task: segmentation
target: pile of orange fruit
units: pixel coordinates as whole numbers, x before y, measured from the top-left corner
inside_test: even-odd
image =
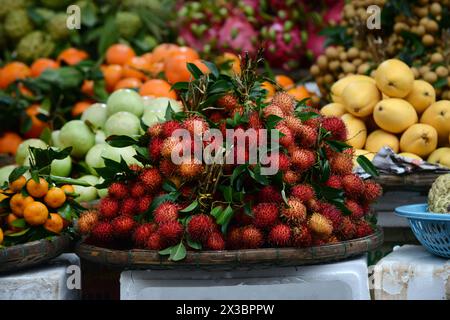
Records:
[[[66,220],[57,213],[59,208],[65,205],[69,195],[74,193],[74,189],[72,185],[65,185],[58,187],[50,184],[40,176],[38,183],[31,178],[27,180],[25,176],[21,176],[17,179],[9,184],[8,189],[0,191],[0,202],[6,201],[9,205],[0,210],[0,244],[2,243],[4,236],[6,236],[20,232],[26,229],[41,226],[52,234],[60,234],[71,222]]]

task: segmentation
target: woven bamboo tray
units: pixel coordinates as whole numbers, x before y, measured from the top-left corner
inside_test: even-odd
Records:
[[[58,256],[68,249],[71,241],[69,235],[64,235],[60,236],[57,236],[50,240],[45,239],[4,248],[0,248],[0,273],[15,271],[45,263],[49,260]]]
[[[305,248],[274,248],[239,250],[213,251],[188,251],[186,258],[184,260],[176,262],[169,261],[166,256],[160,256],[157,251],[133,249],[134,250],[117,250],[98,247],[81,243],[77,245],[76,252],[81,258],[93,262],[113,267],[129,269],[148,269],[199,267],[225,267],[230,268],[243,266],[260,265],[278,265],[285,266],[317,264],[340,260],[362,254],[375,249],[382,245],[383,241],[383,233],[380,228],[373,234],[363,238],[343,242],[336,244]]]
[[[434,173],[427,172],[417,173],[401,175],[396,175],[380,174],[380,176],[373,178],[384,187],[395,188],[395,187],[408,188],[429,188],[435,180],[436,178],[445,173],[446,172],[432,172]]]

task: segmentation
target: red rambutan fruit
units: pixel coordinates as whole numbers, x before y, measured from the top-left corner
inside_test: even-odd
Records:
[[[130,193],[131,197],[136,198],[140,198],[144,196],[146,192],[144,185],[138,182],[134,182],[130,189]]]
[[[364,211],[362,207],[355,201],[350,199],[346,199],[345,201],[345,205],[351,212],[351,218],[355,220],[362,218],[364,215]]]
[[[82,213],[78,220],[77,224],[77,228],[80,233],[83,234],[87,234],[91,232],[91,230],[98,222],[99,217],[98,216],[98,212],[94,210],[90,210]]]
[[[111,243],[113,239],[113,235],[114,231],[112,226],[111,223],[107,222],[99,222],[99,223],[92,227],[90,237],[93,241],[94,243],[102,245]]]
[[[300,175],[296,172],[292,170],[289,170],[283,173],[283,180],[286,184],[291,185],[295,185],[293,184],[297,183],[300,178]]]
[[[161,148],[161,155],[165,158],[166,158],[170,159],[175,148],[181,152],[181,143],[177,137],[169,137],[165,139],[164,138]]]
[[[162,178],[160,172],[155,168],[148,168],[150,169],[145,169],[139,176],[139,181],[144,185],[148,192],[154,192],[159,189],[162,184]]]
[[[258,193],[257,199],[260,199],[261,202],[270,203],[279,203],[283,201],[283,199],[281,193],[276,187],[269,185],[268,186],[264,186]]]
[[[347,130],[345,124],[341,118],[333,116],[334,117],[326,117],[322,118],[322,127],[331,133],[331,137],[333,140],[346,141],[347,139]]]
[[[182,224],[178,221],[170,221],[159,226],[158,233],[159,233],[164,244],[168,246],[172,246],[180,241],[184,231]]]
[[[242,244],[242,233],[243,229],[239,227],[231,227],[227,234],[226,241],[226,247],[229,249],[237,249],[241,248]]]
[[[373,233],[374,231],[373,229],[367,221],[361,220],[356,224],[356,228],[355,237],[357,238],[361,238],[369,235]]]
[[[209,117],[209,120],[214,123],[218,123],[223,120],[223,113],[218,111],[215,111],[214,113],[213,111]]]
[[[260,203],[253,208],[254,221],[254,225],[259,228],[269,228],[277,222],[279,214],[277,205],[272,203]]]
[[[289,198],[287,202],[288,202],[288,207],[282,208],[281,213],[281,215],[289,224],[294,225],[299,225],[303,223],[306,219],[307,214],[307,210],[305,206],[299,199],[295,198]]]
[[[221,233],[219,232],[212,232],[208,237],[205,244],[208,249],[217,251],[220,250],[224,250],[225,248],[225,242]]]
[[[172,221],[176,221],[178,218],[178,213],[179,209],[178,205],[174,203],[169,201],[166,201],[161,204],[155,209],[153,214],[154,220],[158,225],[161,225]]]
[[[331,175],[327,181],[326,181],[325,185],[332,188],[337,189],[342,189],[342,186],[341,177],[336,175]]]
[[[163,247],[163,242],[159,232],[154,232],[150,234],[146,243],[147,248],[151,250],[161,250]]]
[[[268,236],[268,240],[270,244],[275,246],[278,247],[285,247],[290,245],[291,241],[291,230],[289,226],[285,224],[277,224],[271,229]]]
[[[178,122],[174,120],[170,120],[162,124],[162,133],[164,137],[171,137],[174,131],[178,129],[182,129],[182,125]]]
[[[146,223],[140,225],[136,227],[133,233],[132,238],[133,242],[137,248],[146,248],[149,238],[152,233],[156,232],[157,228],[157,225],[153,223]]]
[[[289,129],[296,135],[300,134],[303,126],[301,120],[294,116],[287,116],[286,118],[285,116],[284,122]]]
[[[292,163],[301,171],[305,171],[309,169],[315,164],[316,160],[316,155],[312,150],[304,149],[299,149],[301,150],[296,150],[291,156]]]
[[[152,196],[148,195],[141,197],[137,203],[137,209],[136,207],[137,213],[139,213],[140,214],[146,211],[147,211],[151,204],[153,199]]]
[[[99,207],[99,211],[101,219],[107,220],[111,220],[116,217],[119,213],[119,203],[120,202],[108,196],[100,200]]]
[[[153,138],[150,142],[148,147],[149,151],[150,158],[155,161],[157,161],[161,156],[162,149],[164,140],[160,138]]]
[[[298,247],[307,247],[311,246],[312,242],[312,238],[310,230],[304,225],[296,227],[295,226],[292,230],[292,242],[293,246]]]
[[[159,137],[162,134],[163,130],[163,124],[161,123],[157,123],[149,127],[147,131],[149,135],[153,138]]]
[[[237,98],[232,94],[225,94],[224,96],[220,97],[217,101],[217,105],[221,108],[223,108],[229,111],[233,110],[234,108],[238,107],[239,103]]]
[[[349,174],[342,177],[342,185],[345,192],[347,196],[349,196],[353,198],[357,198],[364,193],[365,188],[364,181],[358,176],[354,174]]]
[[[284,114],[282,110],[279,106],[272,104],[267,106],[263,109],[264,118],[265,116],[266,120],[270,115],[274,115],[280,117],[280,118],[284,118]]]
[[[168,177],[172,176],[176,171],[177,169],[177,167],[171,160],[167,159],[162,159],[159,165],[159,169],[163,176]]]
[[[202,164],[197,164],[192,161],[191,162],[187,162],[183,163],[179,166],[178,170],[181,176],[182,177],[189,180],[197,177],[202,173],[204,168]]]
[[[263,128],[263,124],[258,112],[254,111],[253,111],[249,113],[248,118],[248,124],[249,128],[255,129],[255,130]]]
[[[318,135],[318,131],[316,128],[306,125],[302,125],[299,131],[299,143],[301,147],[307,148],[312,147],[317,143]]]
[[[366,202],[370,203],[374,201],[382,195],[382,187],[377,183],[373,181],[367,180],[368,181],[364,181],[364,186],[365,186],[363,194],[363,198]]]
[[[129,191],[127,186],[123,183],[119,182],[115,182],[111,184],[108,189],[108,194],[114,198],[119,199],[123,199],[128,196]]]
[[[304,203],[309,200],[315,197],[315,192],[312,186],[305,184],[300,184],[302,185],[297,185],[291,188],[291,195],[299,200]]]
[[[331,220],[330,220],[324,216],[319,213],[313,213],[308,221],[308,225],[311,230],[318,235],[323,238],[328,237],[332,234],[333,230],[333,226]]]
[[[285,92],[277,92],[273,97],[271,102],[276,105],[280,107],[283,112],[287,115],[291,115],[292,114],[294,110],[295,102],[294,98],[292,96]]]
[[[290,168],[291,162],[290,158],[285,154],[283,153],[277,153],[274,155],[278,157],[278,166],[280,171],[286,171]]]
[[[312,199],[307,200],[305,204],[310,212],[318,212],[321,210],[323,203],[315,198],[310,198]]]
[[[341,211],[333,205],[328,203],[322,203],[320,213],[331,221],[333,225],[333,229],[336,230],[339,228],[342,221],[343,216]]]
[[[119,239],[126,239],[130,237],[136,225],[136,221],[130,216],[122,215],[120,215],[113,220],[111,224],[113,228],[114,232],[114,237],[118,238]]]
[[[239,114],[240,116],[244,116],[243,115],[245,111],[244,107],[242,106],[237,106],[236,108],[230,111],[230,118],[234,119],[236,114]]]
[[[285,125],[281,123],[274,128],[276,129],[280,132],[282,136],[279,139],[280,146],[281,145],[285,147],[292,145],[294,142],[294,136],[290,129]]]
[[[195,241],[205,241],[214,230],[215,226],[214,222],[211,216],[204,214],[197,214],[192,217],[187,226],[187,231],[190,237]]]
[[[241,243],[240,247],[243,248],[253,249],[259,248],[263,245],[264,241],[264,237],[262,232],[257,228],[253,226],[247,226],[242,229],[241,238]]]
[[[202,117],[198,116],[191,116],[183,122],[183,127],[187,130],[189,131],[192,136],[196,135],[199,136],[201,135],[208,130],[209,130],[209,126],[208,124]]]
[[[131,164],[130,166],[129,164],[129,169],[132,171],[136,173],[140,173],[143,169],[144,168],[140,165],[138,164]]]
[[[356,232],[356,227],[355,225],[349,217],[343,217],[341,225],[339,232],[339,236],[344,240],[348,240],[353,239],[354,236]]]
[[[253,217],[247,214],[241,210],[236,214],[234,216],[234,220],[238,226],[245,226],[253,223]]]
[[[121,215],[132,216],[134,216],[136,213],[137,215],[137,203],[140,201],[133,198],[128,198],[121,201],[119,211]]]
[[[338,153],[329,159],[330,166],[332,173],[339,175],[344,175],[351,174],[352,172],[353,166],[353,162],[352,157],[346,154],[340,153]]]

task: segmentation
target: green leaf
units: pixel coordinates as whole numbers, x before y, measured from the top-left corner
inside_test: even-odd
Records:
[[[69,184],[83,186],[88,186],[86,187],[92,186],[91,184],[85,181],[78,179],[71,178],[67,177],[63,177],[51,175],[49,175],[49,176],[52,181],[53,182],[57,184]]]
[[[245,164],[241,164],[243,165],[240,165],[234,169],[231,178],[231,184],[234,184],[234,182],[238,177],[239,176],[246,170],[248,166]]]
[[[230,221],[233,216],[234,212],[231,206],[229,204],[227,207],[222,213],[216,221],[217,223],[218,224],[222,226],[222,233],[226,233],[227,228]]]
[[[187,241],[188,246],[192,248],[197,250],[201,250],[202,248],[202,246],[200,242],[193,241],[193,240],[188,237],[186,243]]]
[[[26,227],[26,223],[25,219],[21,218],[22,219],[17,219],[12,222],[11,224],[12,226],[17,228],[21,228],[21,229]]]
[[[439,89],[444,87],[447,86],[448,81],[447,78],[441,78],[437,80],[433,85],[436,89]]]
[[[19,178],[26,172],[29,170],[29,167],[25,166],[21,166],[14,169],[9,176],[8,181],[11,183]]]
[[[273,115],[269,115],[266,120],[266,126],[268,130],[275,128],[278,123],[283,120],[283,118],[272,114]]]
[[[172,248],[170,253],[169,260],[174,261],[178,261],[183,260],[186,256],[186,249],[182,241],[179,244],[173,247]]]
[[[230,202],[230,204],[233,200],[233,191],[231,186],[225,186],[223,190],[223,195],[226,202]]]
[[[94,85],[93,92],[94,90],[94,95],[97,101],[102,102],[106,102],[106,101],[108,97],[108,93],[106,90],[105,80],[96,80],[94,81]]]
[[[51,131],[49,127],[45,127],[42,132],[40,136],[40,139],[49,145],[51,144]]]
[[[379,172],[369,159],[363,155],[361,155],[357,157],[357,162],[361,167],[364,171],[372,176],[379,176]]]
[[[172,120],[172,116],[174,112],[174,110],[172,109],[170,101],[169,101],[166,109],[165,116],[165,120],[168,121]]]
[[[216,218],[216,219],[222,214],[223,208],[221,206],[217,206],[215,207],[211,210],[210,214]]]
[[[341,141],[331,140],[326,140],[325,143],[328,144],[333,151],[341,153],[343,151],[350,148],[352,147],[346,143]]]
[[[171,90],[188,90],[189,86],[189,82],[178,82],[174,84],[173,84],[171,88]]]
[[[158,252],[160,255],[168,255],[170,254],[173,247],[168,247],[168,248],[161,250]]]
[[[194,200],[190,205],[185,208],[181,210],[179,210],[179,212],[186,213],[194,211],[198,206],[198,201],[196,200]]]
[[[187,68],[191,74],[195,79],[199,79],[202,75],[203,77],[203,73],[194,63],[190,63],[188,61],[187,65]]]
[[[103,24],[102,32],[101,32],[97,50],[99,55],[103,55],[110,46],[115,43],[119,40],[119,34],[117,26],[115,21],[115,17],[114,16],[110,16],[106,21],[104,25]]]
[[[164,182],[162,186],[163,190],[164,190],[168,192],[176,192],[177,190],[177,189],[175,185],[172,181],[168,180],[164,181]]]
[[[50,83],[58,87],[63,90],[71,89],[76,90],[81,86],[83,79],[83,75],[79,70],[74,67],[61,67],[57,69],[47,69],[39,76],[38,80]]]
[[[330,169],[330,165],[328,160],[324,160],[322,164],[322,171],[321,182],[324,183],[329,179],[331,170]]]
[[[267,176],[263,175],[261,175],[261,169],[260,164],[258,164],[252,169],[248,168],[248,171],[250,175],[254,180],[263,185],[267,185],[269,184],[269,180]]]
[[[17,237],[21,236],[25,234],[29,231],[30,231],[30,228],[28,228],[14,233],[10,233],[6,234],[5,232],[5,236],[10,237]]]
[[[72,221],[72,209],[69,203],[67,203],[58,209],[58,214],[63,218],[69,221]]]
[[[211,72],[212,75],[216,78],[220,77],[219,76],[219,71],[217,67],[214,63],[210,62],[211,61],[202,60],[202,61],[208,68]]]
[[[285,202],[286,205],[288,205],[288,200],[286,196],[285,187],[283,182],[283,188],[281,192],[282,197],[284,202]]]
[[[137,140],[133,139],[133,138],[128,136],[122,135],[116,136],[118,135],[111,135],[113,136],[109,136],[106,140],[107,143],[113,147],[121,148],[137,144]]]

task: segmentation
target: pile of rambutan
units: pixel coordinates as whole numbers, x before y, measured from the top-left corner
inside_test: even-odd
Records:
[[[381,187],[373,181],[365,181],[353,173],[353,149],[344,143],[348,136],[344,123],[338,117],[326,117],[284,92],[279,92],[268,100],[253,69],[255,65],[247,60],[242,66],[242,73],[238,81],[214,74],[196,75],[195,86],[175,85],[186,111],[171,114],[166,121],[146,128],[146,134],[139,141],[139,148],[145,147],[149,150],[146,158],[139,157],[143,167],[136,166],[104,178],[109,182],[108,196],[101,201],[97,210],[87,212],[78,220],[79,230],[87,236],[87,241],[95,245],[159,250],[161,254],[170,254],[173,260],[184,257],[173,257],[173,251],[183,252],[180,247],[189,250],[230,250],[272,247],[307,247],[339,242],[367,236],[375,231],[370,206],[382,193]],[[257,132],[261,129],[278,130],[279,134],[279,148],[271,151],[268,158],[278,164],[277,174],[265,176],[261,174],[262,163],[249,163],[249,144],[244,147],[236,143],[223,148],[234,148],[234,156],[243,158],[245,163],[227,164],[198,162],[193,152],[187,157],[190,161],[174,164],[171,156],[178,151],[185,141],[173,136],[176,129],[185,129],[193,137],[214,128],[223,132],[227,129],[253,129]],[[217,142],[213,140],[203,141],[200,148]],[[224,90],[219,91],[219,81]],[[196,141],[191,144],[194,152]]]

